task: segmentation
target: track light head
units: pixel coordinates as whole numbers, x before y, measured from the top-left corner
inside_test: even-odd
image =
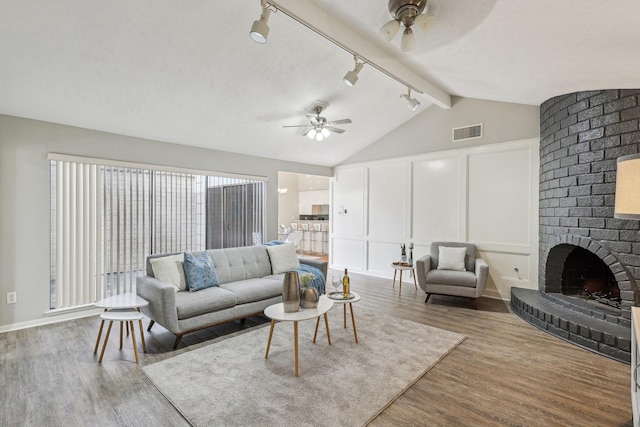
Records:
[[[251,29],[250,34],[251,39],[258,43],[262,44],[266,44],[269,31],[268,20],[271,12],[266,5],[266,2],[262,1],[262,13],[259,20],[254,21]]]
[[[400,97],[404,99],[407,103],[407,107],[412,111],[416,111],[419,107],[420,106],[420,102],[414,98],[411,98],[411,91],[412,90],[408,89],[408,93],[400,95]]]
[[[344,83],[349,87],[353,87],[356,83],[358,79],[358,74],[363,67],[364,63],[358,63],[357,61],[357,57],[354,57],[355,61],[355,65],[354,69],[347,72],[343,78]]]

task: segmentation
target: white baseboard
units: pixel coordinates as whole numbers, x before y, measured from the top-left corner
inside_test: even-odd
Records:
[[[56,323],[98,315],[105,310],[91,306],[91,308],[86,308],[82,310],[62,313],[57,314],[45,313],[44,317],[39,319],[0,326],[0,333],[2,333],[24,329]]]

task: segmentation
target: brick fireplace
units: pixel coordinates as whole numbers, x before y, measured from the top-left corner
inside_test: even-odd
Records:
[[[639,152],[640,138],[640,90],[600,90],[563,95],[545,101],[540,108],[540,135],[539,291],[513,288],[511,302],[514,312],[536,326],[573,343],[622,361],[630,362],[630,307],[637,304],[640,294],[637,290],[636,277],[640,277],[640,221],[614,219],[616,161],[618,157]]]

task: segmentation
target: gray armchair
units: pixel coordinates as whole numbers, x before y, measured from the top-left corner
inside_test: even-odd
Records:
[[[449,242],[433,242],[430,247],[430,254],[416,260],[416,271],[418,284],[427,293],[425,304],[433,294],[466,297],[472,308],[476,308],[476,299],[482,295],[486,287],[488,272],[488,266],[485,261],[477,257],[477,249],[475,244]],[[440,246],[448,248],[466,248],[466,253],[464,257],[464,270],[438,269]]]

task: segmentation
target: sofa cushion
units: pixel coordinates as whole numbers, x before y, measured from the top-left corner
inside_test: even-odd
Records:
[[[267,246],[267,250],[271,262],[272,274],[277,274],[292,270],[296,270],[301,266],[296,254],[295,247],[291,244],[286,244],[282,245]]]
[[[448,270],[465,271],[465,265],[466,247],[455,247],[439,246],[439,253],[438,264],[437,269],[442,270]]]
[[[195,293],[185,292],[175,292],[176,302],[177,316],[179,320],[185,319],[223,309],[235,306],[237,302],[237,298],[234,293],[220,287],[216,286],[204,289]]]
[[[264,300],[281,295],[282,293],[282,281],[262,278],[260,279],[251,279],[233,282],[221,285],[221,287],[234,293],[237,298],[237,304],[241,304]]]
[[[189,292],[193,292],[219,285],[218,278],[212,261],[208,253],[204,252],[202,255],[198,256],[188,253],[184,253],[184,269]]]
[[[187,283],[184,271],[183,264],[184,254],[180,254],[178,255],[173,255],[155,258],[150,259],[154,277],[159,280],[165,282],[174,286],[176,291],[187,290]]]
[[[271,266],[268,253],[265,246],[259,245],[253,246],[208,250],[208,252],[212,259],[218,276],[220,284],[249,279],[263,277],[271,274]]]
[[[441,270],[431,270],[426,275],[425,281],[429,284],[437,284],[458,286],[467,287],[476,287],[476,277],[473,272],[465,271]]]

